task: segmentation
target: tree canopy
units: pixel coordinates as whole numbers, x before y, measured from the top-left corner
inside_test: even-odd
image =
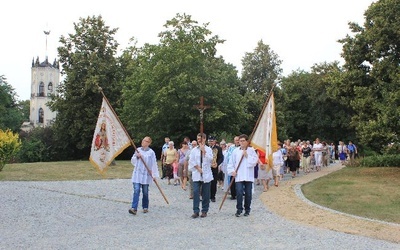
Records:
[[[253,52],[247,52],[242,59],[242,63],[243,69],[241,73],[241,80],[242,84],[241,91],[246,101],[246,112],[248,115],[248,121],[244,124],[243,131],[249,131],[249,135],[252,131],[263,108],[264,103],[275,84],[277,84],[281,76],[282,70],[280,66],[282,62],[277,54],[271,49],[269,45],[265,44],[260,40]],[[279,91],[277,88],[275,92]]]
[[[54,127],[56,138],[59,142],[60,150],[67,157],[74,157],[79,158],[88,156],[92,140],[93,133],[100,108],[102,100],[102,96],[98,89],[98,85],[103,89],[111,103],[117,108],[121,90],[117,64],[116,55],[118,44],[114,37],[117,31],[117,28],[112,29],[106,25],[101,16],[92,16],[94,17],[80,18],[80,23],[74,23],[75,33],[60,37],[60,42],[62,46],[58,48],[59,59],[65,79],[58,90],[59,95],[54,97],[50,105],[53,110],[58,112]]]
[[[336,96],[345,96],[348,104],[353,110],[354,114],[351,119],[351,123],[357,132],[357,136],[363,144],[368,145],[378,151],[384,146],[390,143],[399,143],[400,123],[400,34],[400,2],[396,0],[381,0],[372,4],[365,13],[365,22],[363,27],[355,23],[349,23],[353,35],[340,40],[343,45],[343,51],[342,55],[345,60],[345,67],[346,71],[342,79],[337,85],[338,90]]]
[[[0,121],[0,129],[5,130],[9,129],[14,132],[19,132],[21,126],[23,121],[26,120],[29,120],[29,113],[27,119],[26,114],[26,109],[22,109],[26,107],[24,102],[19,103],[17,100],[17,95],[15,91],[12,87],[7,81],[6,77],[4,75],[0,75],[0,114],[1,112]]]
[[[208,24],[200,25],[188,15],[177,14],[174,18],[166,22],[164,31],[159,34],[160,41],[157,45],[146,44],[141,48],[132,47],[128,50],[132,53],[131,74],[124,85],[123,96],[124,102],[122,116],[124,123],[135,138],[140,138],[148,134],[152,136],[155,141],[163,141],[164,136],[169,136],[174,140],[182,140],[185,135],[194,138],[199,131],[199,112],[193,107],[199,104],[199,98],[203,95],[205,104],[211,107],[204,111],[204,132],[218,134],[224,131],[239,133],[240,124],[236,121],[245,118],[242,96],[238,93],[240,84],[236,69],[231,64],[227,64],[222,57],[216,57],[216,45],[224,42],[217,36],[212,36],[212,32],[207,28]]]

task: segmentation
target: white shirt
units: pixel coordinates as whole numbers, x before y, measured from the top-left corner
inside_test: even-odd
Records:
[[[154,152],[151,148],[147,148],[145,151],[142,147],[137,148],[137,149],[140,153],[142,158],[152,173],[152,176],[150,176],[142,160],[136,156],[136,150],[135,152],[131,159],[131,162],[134,167],[134,168],[131,179],[133,183],[148,184],[152,182],[153,178],[159,177],[158,165],[157,164],[156,157]]]
[[[275,153],[274,151],[272,156],[273,160],[273,166],[282,166],[284,164],[283,155],[281,150],[277,150]]]
[[[253,147],[248,147],[247,150],[247,157],[243,157],[243,159],[242,160],[243,150],[239,147],[233,150],[230,160],[229,159],[227,170],[230,175],[238,168],[237,173],[235,179],[236,182],[247,181],[254,182],[254,168],[258,162],[259,159],[257,154]],[[240,161],[240,165],[239,167],[239,163]]]
[[[346,153],[347,149],[347,146],[343,144],[344,145],[338,145],[339,154],[340,153]]]
[[[317,143],[319,144],[314,144],[313,147],[314,154],[322,154],[323,146],[321,143]]]
[[[227,174],[227,164],[228,160],[227,159],[228,150],[226,147],[226,149],[222,151],[222,153],[224,157],[223,159],[224,159],[221,165],[221,171],[225,174]]]
[[[189,163],[188,167],[189,171],[192,171],[192,180],[195,181],[202,181],[206,183],[213,181],[213,177],[211,169],[211,165],[213,158],[213,154],[211,148],[207,146],[205,146],[205,151],[206,151],[205,155],[201,156],[203,157],[202,162],[202,166],[201,166],[200,162],[200,158],[201,152],[199,146],[194,148],[193,148],[190,153],[189,159]],[[202,167],[202,169],[203,173],[201,174],[195,167],[196,165]]]

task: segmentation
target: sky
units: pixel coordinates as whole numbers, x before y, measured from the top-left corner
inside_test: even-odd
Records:
[[[208,28],[214,34],[227,41],[217,47],[217,55],[223,57],[226,62],[235,65],[240,75],[242,67],[240,63],[246,52],[253,52],[260,40],[274,51],[282,62],[281,67],[285,76],[296,70],[309,71],[314,64],[324,62],[343,61],[340,55],[343,46],[336,41],[351,33],[348,26],[348,22],[364,23],[364,13],[374,0],[251,0],[243,1],[209,0],[196,1],[186,0],[157,0],[135,1],[115,0],[111,1],[97,0],[43,1],[21,0],[19,1],[7,1],[2,4],[0,19],[1,34],[0,43],[0,75],[4,75],[8,82],[16,91],[18,100],[28,100],[30,96],[31,70],[32,59],[38,57],[42,63],[47,55],[51,63],[57,58],[57,47],[61,46],[59,38],[74,32],[74,23],[79,23],[79,18],[101,15],[106,24],[112,28],[119,28],[115,38],[120,43],[119,52],[128,46],[130,38],[136,37],[139,47],[145,43],[158,44],[159,40],[158,34],[166,29],[162,26],[169,20],[175,17],[177,13],[190,15],[200,24],[209,23]],[[49,31],[46,48],[46,36],[43,31]]]

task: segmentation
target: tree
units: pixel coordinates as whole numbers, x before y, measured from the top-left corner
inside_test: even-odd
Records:
[[[282,71],[280,67],[282,62],[279,58],[277,54],[271,49],[269,45],[265,44],[260,40],[257,45],[253,52],[247,52],[243,58],[242,63],[243,69],[241,75],[241,79],[247,92],[252,92],[263,95],[265,97],[266,97],[274,84],[279,78]]]
[[[338,66],[338,62],[332,63],[325,63],[315,64],[312,68],[311,72],[299,71],[294,72],[288,76],[283,78],[281,86],[283,94],[283,97],[277,106],[281,106],[284,116],[280,122],[287,131],[289,138],[293,140],[302,139],[314,139],[318,137],[323,140],[327,140],[337,142],[340,140],[354,140],[354,134],[349,126],[349,122],[351,117],[347,112],[349,109],[346,104],[341,104],[341,99],[332,97],[328,91],[333,91],[333,87],[334,82],[339,80],[343,70]]]
[[[116,54],[118,44],[114,37],[118,29],[112,29],[106,25],[101,16],[91,16],[93,17],[81,18],[79,23],[74,23],[75,33],[67,36],[61,36],[60,41],[62,46],[58,48],[59,60],[62,66],[62,74],[66,76],[58,91],[59,95],[54,97],[50,105],[53,111],[57,111],[57,117],[54,126],[58,151],[61,157],[65,159],[88,157],[92,140],[94,130],[102,100],[102,95],[99,93],[98,86],[102,88],[114,108],[118,108],[117,101],[120,97],[122,87],[120,86],[121,76],[118,72]]]
[[[262,40],[260,40],[253,52],[246,53],[242,60],[243,69],[241,75],[241,80],[243,84],[242,91],[246,101],[246,112],[249,116],[249,120],[245,123],[246,128],[242,129],[245,130],[252,131],[261,112],[267,97],[274,84],[278,81],[282,72],[280,66],[282,62],[274,51],[272,51],[269,45],[264,44]]]
[[[7,163],[17,154],[20,148],[21,144],[18,134],[14,133],[13,134],[11,130],[2,131],[4,130],[0,129],[0,171],[3,171],[2,170]]]
[[[21,126],[24,119],[23,113],[18,104],[17,99],[17,95],[15,91],[10,84],[9,85],[6,78],[4,75],[0,75],[0,114],[1,112],[0,121],[0,129],[7,130],[5,129],[10,129],[14,132],[18,132]]]
[[[30,100],[25,100],[23,101],[19,101],[17,105],[22,115],[23,122],[24,121],[29,121],[30,117]]]
[[[181,140],[185,136],[195,137],[199,130],[199,113],[194,107],[199,101],[199,96],[204,96],[205,104],[212,106],[204,112],[205,132],[218,134],[224,131],[238,134],[240,126],[240,122],[245,116],[243,106],[239,105],[243,100],[238,91],[240,85],[235,68],[230,64],[225,63],[222,57],[216,57],[216,45],[224,42],[217,36],[212,36],[212,32],[207,28],[208,24],[200,25],[188,15],[177,14],[174,18],[166,22],[164,26],[166,30],[159,33],[160,43],[156,45],[146,44],[142,48],[131,47],[124,53],[131,54],[132,60],[130,67],[132,74],[127,79],[123,92],[124,103],[121,117],[128,130],[137,138],[141,138],[146,135],[151,135],[154,142],[162,142],[165,136],[169,136],[174,140]]]
[[[340,89],[336,94],[346,96],[348,105],[353,109],[354,115],[351,120],[351,124],[356,130],[361,143],[377,151],[381,150],[383,146],[392,143],[399,143],[400,121],[398,118],[400,115],[400,89],[399,85],[400,75],[400,20],[397,15],[400,13],[400,2],[397,0],[381,0],[372,4],[365,13],[365,22],[363,27],[355,23],[348,23],[354,36],[349,35],[339,41],[343,44],[343,51],[342,55],[345,60],[345,66],[346,72],[343,80],[335,86]]]

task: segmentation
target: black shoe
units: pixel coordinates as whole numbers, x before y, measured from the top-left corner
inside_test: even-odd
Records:
[[[236,217],[240,217],[241,215],[241,211],[237,211],[235,214]]]
[[[206,212],[202,212],[200,216],[202,218],[203,218],[207,217],[207,213]]]
[[[194,219],[199,217],[199,213],[195,213],[190,217]]]
[[[249,212],[245,212],[244,215],[244,216],[248,217],[246,216],[249,216]]]
[[[216,202],[216,199],[215,198],[211,198],[212,203],[213,202]]]
[[[236,200],[236,197],[231,196],[233,197],[229,198],[232,200]]]

